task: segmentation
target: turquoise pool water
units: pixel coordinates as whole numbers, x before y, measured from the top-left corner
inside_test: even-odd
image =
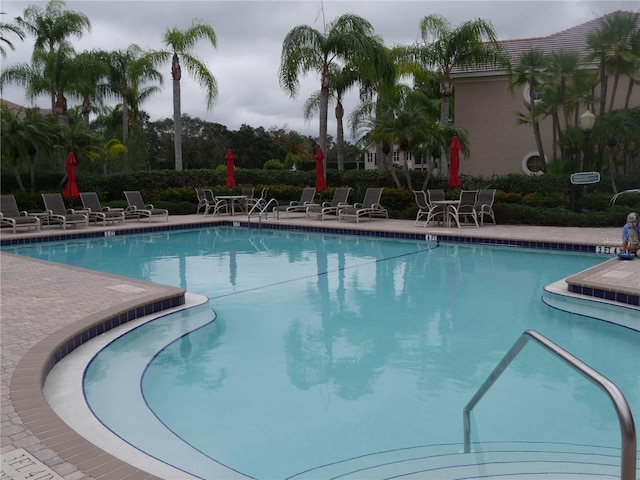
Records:
[[[105,425],[140,449],[202,478],[211,478],[212,465],[223,465],[239,475],[264,479],[287,478],[324,465],[360,456],[424,445],[450,444],[454,453],[462,446],[462,408],[523,331],[534,328],[615,382],[624,393],[637,419],[640,415],[640,332],[552,309],[541,301],[543,286],[601,262],[604,257],[533,250],[376,239],[352,236],[221,228],[75,241],[16,248],[18,253],[180,287],[209,297],[209,305],[158,319],[120,338],[102,351],[86,370],[85,393],[90,406]],[[475,442],[552,442],[620,448],[620,434],[614,410],[604,393],[533,343],[523,351],[478,406],[473,415]]]

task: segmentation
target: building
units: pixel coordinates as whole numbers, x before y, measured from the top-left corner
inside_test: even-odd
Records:
[[[461,154],[460,172],[465,175],[489,177],[514,173],[527,174],[539,174],[541,165],[532,127],[528,125],[518,125],[517,114],[526,110],[525,102],[529,100],[529,85],[509,88],[509,77],[505,70],[485,66],[453,71],[456,125],[467,131],[470,153],[466,158]],[[587,38],[601,28],[605,19],[610,16],[621,14],[636,15],[630,12],[619,11],[545,37],[499,41],[510,56],[512,65],[517,65],[524,53],[534,50],[542,51],[546,55],[556,52],[578,53],[581,59],[588,53]],[[551,118],[541,119],[540,125],[546,164],[552,161],[553,139]],[[621,76],[614,105],[618,107],[624,105],[629,77]],[[376,169],[375,145],[370,145],[365,152],[365,169]],[[405,154],[395,145],[391,154],[395,165],[400,166]],[[640,86],[633,90],[630,107],[640,107]],[[425,168],[426,164],[415,162],[409,151],[409,168]],[[585,68],[597,71],[597,65],[586,65]],[[609,93],[613,79],[609,78]]]

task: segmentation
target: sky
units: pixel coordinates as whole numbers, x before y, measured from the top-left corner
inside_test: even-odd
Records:
[[[307,25],[319,31],[342,14],[350,13],[358,15],[369,21],[387,46],[412,44],[419,40],[419,21],[427,15],[442,14],[454,27],[478,17],[492,22],[499,40],[518,39],[546,36],[580,24],[617,10],[640,12],[640,1],[604,0],[597,1],[579,0],[516,0],[484,1],[479,0],[417,1],[390,0],[378,1],[299,0],[295,1],[245,0],[218,1],[214,0],[137,0],[95,0],[73,1],[67,0],[66,9],[84,13],[92,24],[92,29],[79,40],[73,39],[76,52],[94,49],[114,50],[123,49],[134,43],[144,48],[163,49],[162,36],[168,28],[186,29],[195,18],[212,26],[217,36],[217,49],[203,39],[192,52],[205,62],[217,81],[218,95],[213,108],[207,111],[204,90],[183,70],[181,85],[182,113],[237,130],[243,124],[256,128],[285,128],[318,137],[318,115],[309,121],[303,118],[304,101],[320,88],[320,78],[312,72],[300,77],[300,90],[294,99],[279,86],[278,72],[283,41],[289,31],[298,25]],[[160,68],[164,81],[161,92],[141,105],[153,121],[173,117],[170,67],[168,63]],[[17,46],[15,51],[5,48],[8,57],[0,60],[2,68],[10,64],[30,62],[34,38],[28,37],[22,42],[11,34],[4,34]],[[7,84],[2,91],[2,98],[20,104],[50,108],[50,100],[44,96],[31,103],[25,98],[21,88]],[[1,0],[2,22],[10,22],[29,5],[35,4],[44,8],[46,2]],[[357,103],[357,90],[352,90],[344,101],[347,116]],[[332,105],[330,105],[328,131],[335,138],[336,128]],[[68,98],[69,106],[77,105],[80,101]]]

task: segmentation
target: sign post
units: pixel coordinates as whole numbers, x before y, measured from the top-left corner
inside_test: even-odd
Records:
[[[574,212],[578,212],[576,203],[577,201],[577,185],[584,185],[584,189],[585,203],[586,201],[586,185],[600,182],[600,172],[580,172],[578,173],[571,174],[572,194],[572,209]]]

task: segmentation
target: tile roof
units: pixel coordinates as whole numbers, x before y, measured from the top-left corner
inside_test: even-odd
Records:
[[[25,116],[25,110],[31,108],[39,108],[40,113],[45,116],[53,115],[53,109],[47,109],[36,107],[28,107],[0,98],[0,102],[8,107],[12,112],[17,112],[19,118],[23,119]]]
[[[587,41],[588,37],[602,27],[605,18],[621,15],[637,15],[640,24],[640,15],[633,12],[619,10],[597,18],[544,37],[529,38],[523,39],[503,40],[498,42],[507,52],[513,65],[517,65],[524,53],[534,50],[540,50],[546,55],[556,52],[576,53],[583,58],[588,52]],[[463,69],[456,68],[451,72],[460,74],[497,72],[503,69],[486,65],[484,66],[475,66]]]

